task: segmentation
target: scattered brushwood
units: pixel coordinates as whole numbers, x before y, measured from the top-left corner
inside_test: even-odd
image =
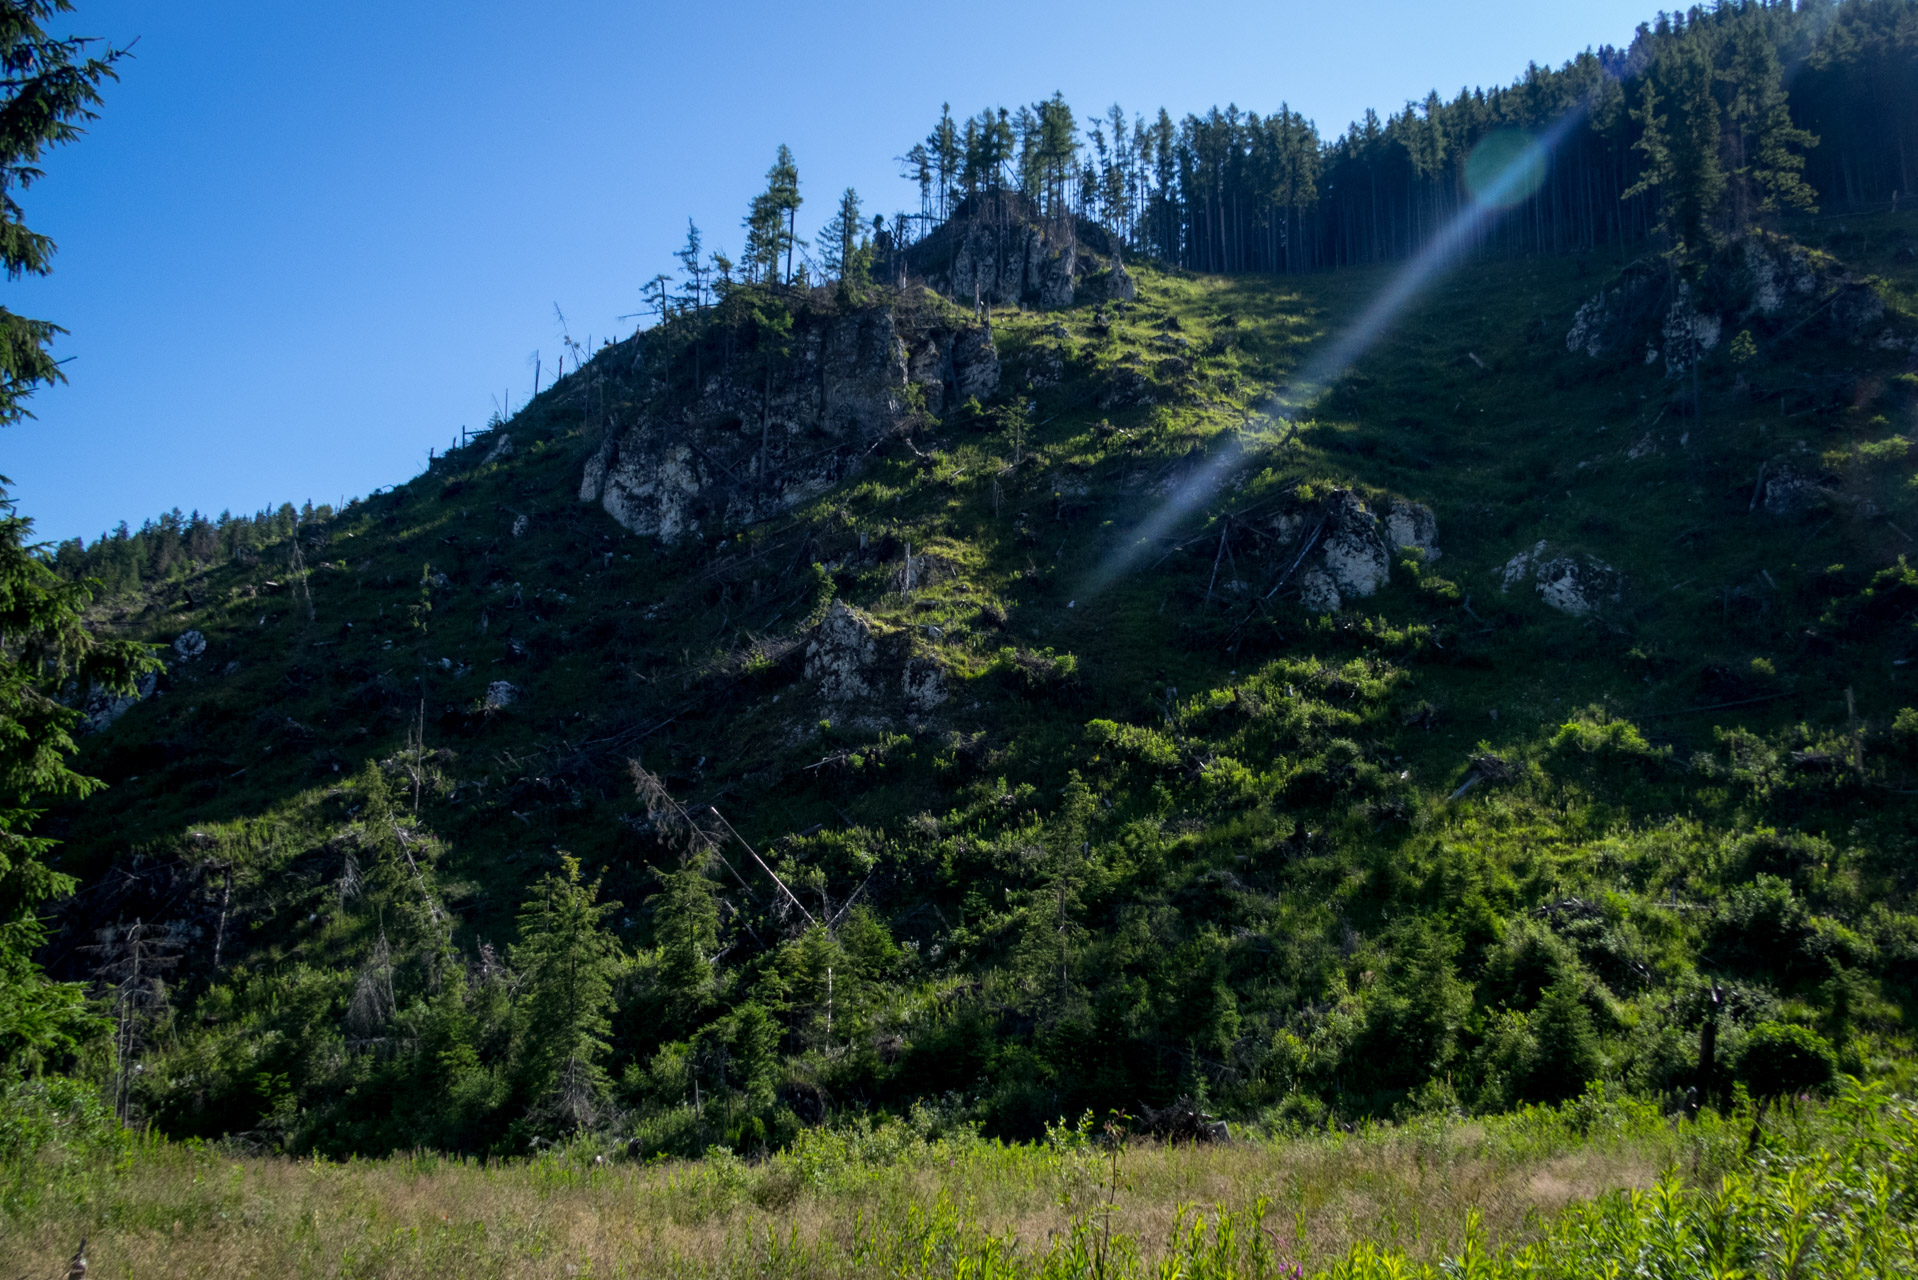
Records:
[[[1144,1131],[1164,1143],[1203,1143],[1228,1141],[1231,1136],[1227,1122],[1202,1110],[1192,1097],[1182,1095],[1161,1109],[1141,1104],[1139,1115]]]
[[[1482,783],[1497,783],[1508,782],[1517,776],[1518,769],[1503,758],[1493,753],[1479,753],[1470,759],[1471,771],[1461,785],[1447,798],[1455,801]]]

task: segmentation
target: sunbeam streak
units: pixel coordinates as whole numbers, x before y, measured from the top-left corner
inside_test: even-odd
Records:
[[[1585,109],[1572,110],[1519,151],[1474,192],[1474,199],[1399,271],[1353,322],[1308,358],[1290,382],[1265,400],[1262,410],[1269,421],[1295,424],[1381,337],[1425,288],[1461,259],[1461,254],[1490,223],[1530,193],[1525,189],[1536,184],[1557,145],[1587,118]],[[1157,547],[1186,516],[1217,493],[1257,443],[1248,429],[1236,433],[1122,539],[1076,593],[1079,598],[1093,597],[1131,569],[1148,552]]]

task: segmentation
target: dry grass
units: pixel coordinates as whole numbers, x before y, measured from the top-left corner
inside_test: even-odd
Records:
[[[942,1271],[936,1252],[987,1234],[1017,1242],[1018,1256],[1034,1257],[1079,1223],[1110,1224],[1149,1260],[1163,1251],[1181,1206],[1242,1212],[1268,1200],[1267,1233],[1280,1256],[1315,1265],[1342,1256],[1361,1239],[1427,1261],[1458,1245],[1469,1210],[1479,1213],[1492,1242],[1530,1241],[1560,1209],[1613,1188],[1649,1186],[1664,1169],[1719,1162],[1724,1133],[1645,1119],[1581,1138],[1562,1124],[1422,1125],[1363,1134],[1191,1148],[1133,1144],[1117,1159],[1094,1145],[1007,1147],[975,1140],[894,1142],[876,1154],[874,1135],[826,1136],[754,1166],[724,1158],[643,1166],[595,1163],[584,1151],[493,1165],[425,1157],[334,1164],[240,1155],[155,1142],[125,1156],[14,1170],[15,1211],[0,1220],[0,1278],[54,1276],[85,1233],[96,1276],[894,1276],[916,1260]]]

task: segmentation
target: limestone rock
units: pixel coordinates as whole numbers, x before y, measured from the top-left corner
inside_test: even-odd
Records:
[[[1617,600],[1616,572],[1603,562],[1588,558],[1560,556],[1538,567],[1536,574],[1537,591],[1546,605],[1575,616],[1590,614],[1599,604]]]
[[[1755,236],[1745,238],[1738,249],[1750,284],[1752,304],[1759,314],[1768,317],[1779,316],[1794,297],[1810,297],[1817,288],[1817,276],[1805,251],[1797,246],[1782,246]]]
[[[984,400],[992,396],[998,389],[1001,373],[1001,367],[990,327],[982,327],[962,331],[950,339],[952,348],[952,386],[954,399],[961,403],[974,398]]]
[[[1047,218],[1020,193],[1000,191],[967,198],[946,222],[904,252],[907,270],[961,305],[1016,306],[1061,309],[1092,298],[1129,301],[1136,297],[1136,283],[1124,269],[1116,241],[1097,224],[1071,215]]]
[[[1437,526],[1428,507],[1400,499],[1388,500],[1383,506],[1387,514],[1383,521],[1355,492],[1341,489],[1332,491],[1317,503],[1278,513],[1266,523],[1283,572],[1295,573],[1301,604],[1313,612],[1330,612],[1375,594],[1389,580],[1393,547],[1421,546],[1436,555]]]
[[[1324,569],[1343,599],[1370,597],[1388,580],[1391,561],[1376,517],[1351,491],[1341,491],[1334,495],[1329,507],[1322,552]]]
[[[1620,574],[1605,562],[1586,555],[1554,554],[1548,542],[1540,541],[1531,548],[1513,555],[1499,570],[1502,593],[1529,580],[1542,601],[1550,607],[1573,616],[1587,616],[1602,605],[1616,602],[1620,595]]]
[[[483,460],[482,465],[490,465],[502,462],[512,457],[514,452],[514,445],[511,436],[501,430],[498,434],[498,440],[489,451]]]
[[[129,710],[153,695],[157,687],[157,677],[150,673],[139,678],[132,694],[118,695],[92,686],[80,706],[82,718],[81,727],[83,732],[99,732],[108,728]]]
[[[1774,462],[1768,466],[1762,489],[1762,505],[1767,514],[1779,517],[1789,517],[1799,515],[1817,503],[1825,494],[1818,479],[1789,462]]]
[[[1678,286],[1676,296],[1667,312],[1661,329],[1667,375],[1675,377],[1688,371],[1694,361],[1717,347],[1726,321],[1719,315],[1699,310],[1695,304],[1689,284],[1682,282]]]
[[[1121,301],[1130,302],[1136,300],[1137,294],[1136,281],[1126,270],[1122,260],[1115,251],[1112,266],[1103,278],[1102,299],[1108,301]]]
[[[1120,367],[1110,374],[1106,383],[1095,399],[1095,406],[1102,411],[1137,405],[1149,405],[1154,403],[1151,386],[1143,372],[1135,368]]]
[[[942,704],[948,696],[943,669],[934,656],[914,652],[911,634],[902,630],[887,630],[857,608],[835,599],[803,649],[805,678],[816,682],[821,699],[831,705],[898,702],[910,711],[927,712]]]
[[[943,669],[935,662],[916,658],[907,662],[901,677],[902,696],[911,709],[922,712],[931,711],[947,699]]]
[[[756,361],[706,370],[697,389],[674,393],[658,382],[645,393],[629,425],[611,432],[584,465],[579,500],[599,504],[627,529],[668,542],[766,518],[821,495],[857,471],[875,443],[911,422],[908,384],[920,384],[927,409],[936,415],[971,398],[987,399],[996,392],[1002,371],[990,328],[929,321],[900,321],[892,307],[882,305],[834,313],[800,310],[783,357],[769,371]]]
[[[172,646],[180,662],[192,661],[205,653],[208,644],[204,635],[198,629],[186,631],[176,638]]]
[[[521,691],[512,683],[504,680],[491,682],[488,686],[484,700],[484,707],[488,710],[499,710],[508,707],[519,699]]]
[[[834,600],[805,648],[805,675],[818,682],[821,697],[828,702],[839,703],[871,696],[874,691],[870,676],[877,664],[878,656],[874,625],[869,619],[842,601]]]
[[[1442,554],[1437,544],[1437,519],[1428,506],[1403,499],[1393,499],[1385,509],[1385,532],[1388,545],[1398,550],[1416,549],[1424,553],[1427,562],[1438,560]]]
[[[1630,265],[1577,310],[1566,336],[1566,350],[1593,358],[1628,355],[1642,350],[1647,365],[1663,359],[1668,377],[1687,373],[1696,359],[1717,348],[1728,334],[1749,328],[1758,339],[1796,345],[1820,339],[1901,351],[1918,339],[1887,323],[1885,299],[1870,281],[1851,275],[1831,260],[1775,234],[1753,231],[1732,241],[1703,266],[1696,281],[1676,278],[1664,263],[1649,258]]]
[[[1339,590],[1327,573],[1320,568],[1312,568],[1301,575],[1301,602],[1308,611],[1323,613],[1337,611],[1343,603]]]
[[[1047,346],[1036,349],[1028,353],[1025,363],[1024,383],[1026,387],[1037,390],[1057,385],[1065,375],[1065,363],[1062,353],[1055,347]]]

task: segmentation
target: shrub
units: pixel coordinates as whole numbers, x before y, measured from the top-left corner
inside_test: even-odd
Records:
[[[1762,873],[1749,884],[1737,886],[1726,896],[1709,928],[1707,950],[1711,958],[1731,968],[1764,973],[1792,973],[1800,966],[1804,945],[1813,932],[1809,914],[1786,880]]]
[[[1773,1098],[1810,1093],[1829,1085],[1836,1076],[1836,1058],[1827,1040],[1806,1028],[1768,1021],[1752,1029],[1737,1063],[1737,1075],[1755,1097]]]

